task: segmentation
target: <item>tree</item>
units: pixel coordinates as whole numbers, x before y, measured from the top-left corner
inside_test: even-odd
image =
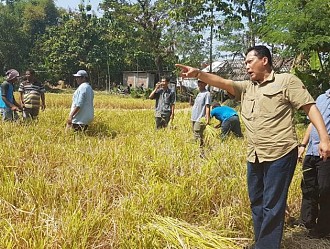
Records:
[[[22,70],[30,65],[31,61],[31,51],[37,38],[45,32],[46,26],[55,25],[57,22],[58,13],[53,0],[20,1],[11,0],[13,1],[6,1],[6,5],[0,4],[0,13],[1,17],[0,22],[0,66],[13,67]]]
[[[95,78],[98,86],[100,86],[99,77],[101,72],[106,72],[107,54],[105,53],[107,45],[106,41],[103,36],[104,30],[98,18],[94,15],[87,14],[85,8],[80,8],[80,13],[67,13],[61,16],[60,22],[58,26],[50,27],[38,42],[34,53],[36,66],[40,67],[49,72],[51,77],[59,79],[61,78],[71,83],[72,77],[72,72],[76,71],[81,68],[86,69],[90,72],[91,78]],[[36,64],[42,62],[38,65]]]
[[[59,13],[55,5],[53,0],[40,0],[36,1],[29,1],[24,3],[22,13],[23,31],[29,34],[31,39],[32,45],[39,35],[45,34],[46,27],[52,26],[57,24],[58,16],[59,18]]]
[[[207,47],[205,46],[206,42],[201,34],[187,30],[184,25],[179,25],[176,23],[177,26],[173,27],[169,27],[167,31],[163,36],[164,43],[170,44],[172,50],[174,54],[173,60],[172,64],[179,63],[188,64],[196,67],[200,67],[201,63],[208,59],[207,55],[208,55]]]
[[[1,70],[4,69],[15,68],[19,71],[23,69],[29,52],[28,39],[27,35],[22,31],[20,23],[18,19],[8,10],[12,5],[4,6],[0,4],[0,17],[1,15],[0,24],[0,66]]]
[[[290,1],[280,0],[269,0],[266,5],[267,13],[267,20],[265,24],[261,29],[265,41],[283,47],[286,54],[292,56],[296,57],[295,70],[296,74],[305,81],[310,91],[316,96],[328,86],[328,79],[330,72],[330,61],[329,57],[330,49],[330,34],[329,30],[330,20],[330,13],[329,2],[324,0],[312,0],[308,1],[302,0],[294,0]],[[323,89],[318,87],[323,85]]]
[[[264,0],[231,0],[227,1],[211,0],[188,1],[180,0],[172,0],[171,2],[179,6],[173,9],[171,15],[180,20],[189,20],[188,23],[192,26],[192,30],[203,32],[207,27],[210,29],[210,33],[214,31],[214,36],[220,43],[219,50],[224,51],[231,52],[235,54],[242,54],[249,47],[254,45],[260,36],[259,28],[265,15]]]
[[[168,23],[164,21],[168,19],[168,12],[172,6],[167,1],[163,0],[153,1],[147,0],[145,1],[139,0],[134,3],[126,1],[105,0],[101,6],[105,12],[104,16],[110,19],[113,24],[114,29],[117,34],[113,39],[124,39],[123,46],[122,48],[126,50],[125,60],[131,70],[137,69],[137,65],[140,70],[152,69],[157,71],[159,75],[163,74],[165,65],[169,65],[174,70],[174,63],[172,63],[175,57],[173,49],[173,41],[164,36],[166,35]]]
[[[330,13],[329,2],[324,0],[312,0],[308,1],[302,0],[294,0],[290,1],[280,0],[269,0],[266,5],[267,7],[267,21],[262,29],[265,40],[277,44],[282,44],[292,51],[309,51],[313,50],[321,52],[330,52],[330,34],[329,30],[330,18]]]

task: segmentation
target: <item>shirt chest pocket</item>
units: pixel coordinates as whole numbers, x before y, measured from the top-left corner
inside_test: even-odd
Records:
[[[250,119],[252,118],[254,112],[255,104],[255,98],[248,96],[244,93],[242,97],[242,102],[241,109],[242,107],[241,112],[242,116],[249,120]]]
[[[265,93],[263,93],[260,97],[259,106],[260,104],[260,115],[267,115],[265,116],[273,115],[276,113],[280,112],[283,108],[286,101],[285,100],[283,89],[276,89],[278,90],[269,91]]]
[[[195,98],[195,103],[198,103],[198,105],[204,106],[205,102],[205,100],[203,96],[201,95],[197,95],[196,100]]]
[[[166,104],[170,104],[171,100],[170,93],[164,93],[164,101]]]

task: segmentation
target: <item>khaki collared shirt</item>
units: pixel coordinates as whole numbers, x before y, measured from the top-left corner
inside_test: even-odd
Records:
[[[272,71],[266,81],[260,83],[249,81],[233,82],[233,86],[235,90],[235,95],[237,100],[241,100],[241,111],[242,119],[245,124],[248,143],[247,160],[253,163],[258,158],[259,162],[268,161],[273,161],[280,158],[288,153],[299,144],[297,138],[294,123],[294,109],[298,109],[307,104],[316,103],[298,77],[290,74],[276,74]]]

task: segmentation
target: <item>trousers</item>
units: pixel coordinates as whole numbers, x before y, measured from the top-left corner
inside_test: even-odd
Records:
[[[254,229],[255,243],[255,249],[280,249],[281,242],[283,231],[286,205],[288,190],[293,176],[297,161],[297,147],[290,152],[277,160],[264,162],[259,163],[258,159],[255,163],[248,162],[247,169],[248,195],[249,194]]]
[[[241,131],[240,121],[238,116],[236,114],[228,119],[222,122],[221,127],[221,136],[222,138],[226,137],[229,133],[231,131],[233,132],[235,136],[239,137],[243,137],[243,135]]]
[[[313,156],[307,155],[304,160],[303,165],[303,178],[301,184],[302,196],[301,215],[301,219],[305,226],[310,229],[316,227],[318,232],[326,234],[330,233],[330,226],[329,228],[330,220],[330,159],[324,160],[318,156]]]

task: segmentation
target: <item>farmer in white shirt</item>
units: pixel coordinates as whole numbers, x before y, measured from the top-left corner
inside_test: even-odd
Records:
[[[90,123],[94,120],[94,107],[93,102],[94,98],[94,94],[93,90],[88,81],[88,73],[84,70],[79,70],[76,74],[72,75],[76,78],[75,79],[79,86],[74,93],[70,112],[69,117],[67,120],[67,127],[71,127],[76,131],[85,131]]]

